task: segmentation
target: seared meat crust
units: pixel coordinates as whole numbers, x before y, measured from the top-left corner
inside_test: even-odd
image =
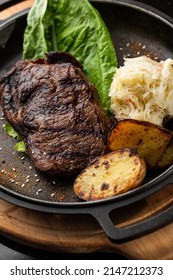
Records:
[[[51,175],[65,176],[74,175],[78,173],[99,156],[105,152],[107,139],[107,130],[108,120],[99,103],[97,91],[83,73],[82,67],[76,59],[69,54],[62,52],[50,52],[45,59],[19,61],[11,71],[1,78],[0,83],[0,89],[1,103],[6,117],[9,122],[22,137],[26,145],[28,154],[32,160],[35,167],[39,170]]]

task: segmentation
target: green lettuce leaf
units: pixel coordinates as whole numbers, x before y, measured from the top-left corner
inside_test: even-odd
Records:
[[[18,152],[25,152],[26,154],[26,147],[24,141],[19,141],[19,142],[15,144],[14,149],[15,150]]]
[[[9,123],[5,123],[7,124],[3,125],[4,131],[5,131],[7,135],[11,136],[13,138],[20,139],[20,136],[19,135]]]
[[[7,123],[3,126],[5,133],[6,131],[6,134],[13,138],[17,139],[18,140],[20,141],[16,143],[14,147],[15,150],[19,152],[26,152],[26,147],[23,140],[22,140],[20,136],[9,123]]]
[[[23,58],[31,59],[44,57],[46,52],[54,50],[55,51],[67,51],[80,61],[84,68],[85,73],[98,90],[100,101],[105,111],[108,112],[110,104],[109,91],[113,76],[117,66],[117,60],[115,50],[108,30],[98,11],[86,0],[36,0],[28,15],[27,21],[27,25],[24,36],[23,51]]]

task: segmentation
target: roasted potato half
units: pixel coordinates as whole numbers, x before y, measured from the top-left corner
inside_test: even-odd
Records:
[[[146,166],[144,160],[140,158],[136,151],[128,148],[123,148],[107,154],[102,156],[92,165],[86,168],[76,179],[74,183],[74,191],[78,197],[84,200],[90,201],[91,200],[98,200],[107,198],[115,196],[119,194],[124,193],[128,191],[141,185],[146,173]]]
[[[143,158],[146,163],[148,168],[162,168],[167,167],[173,163],[173,133],[170,131],[148,122],[127,119],[118,122],[113,126],[108,137],[108,144],[110,151],[113,151],[124,147],[128,147],[136,150],[139,155]]]

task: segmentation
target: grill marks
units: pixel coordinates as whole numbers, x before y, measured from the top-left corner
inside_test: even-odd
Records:
[[[105,153],[107,134],[107,118],[99,104],[98,99],[98,95],[94,87],[89,82],[82,72],[82,67],[73,57],[66,53],[49,53],[46,60],[24,61],[19,61],[13,69],[0,80],[0,88],[2,105],[6,116],[8,120],[23,138],[27,147],[27,151],[33,162],[36,168],[49,174],[58,175],[75,175],[83,169],[101,154]]]

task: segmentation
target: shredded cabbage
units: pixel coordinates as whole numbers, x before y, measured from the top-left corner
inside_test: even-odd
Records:
[[[124,66],[117,69],[112,82],[110,90],[109,95],[111,99],[111,104],[110,108],[111,112],[115,115],[118,120],[128,118],[132,119],[148,121],[158,125],[163,125],[163,119],[173,117],[173,60],[170,58],[164,61],[158,62],[151,59],[145,56],[135,58],[125,59]]]

